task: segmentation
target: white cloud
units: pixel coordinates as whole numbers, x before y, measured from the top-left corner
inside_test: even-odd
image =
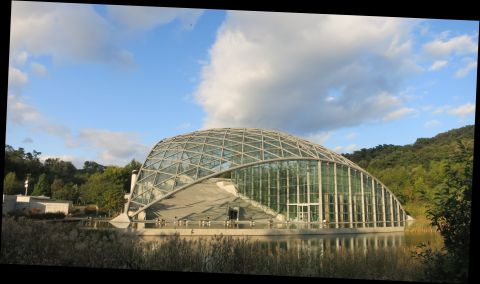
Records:
[[[460,55],[478,52],[478,45],[472,36],[466,35],[463,35],[455,37],[448,39],[450,40],[437,39],[431,42],[427,43],[423,45],[423,50],[430,54],[430,55],[439,57],[446,56],[452,54]]]
[[[81,129],[77,137],[76,136],[74,142],[88,148],[97,153],[99,159],[105,164],[109,164],[124,165],[134,158],[138,160],[144,160],[151,148],[138,142],[138,134],[129,132],[119,132],[97,129]]]
[[[380,119],[388,113],[402,107],[402,102],[395,94],[405,79],[420,69],[413,61],[410,49],[409,30],[414,21],[404,19],[371,17],[235,11],[229,13],[218,33],[216,41],[210,51],[210,62],[202,69],[202,79],[195,94],[196,101],[203,107],[207,114],[203,127],[262,127],[281,130],[300,135],[360,124],[367,121]],[[328,99],[332,90],[338,91],[334,100]]]
[[[450,106],[446,105],[438,107],[433,111],[433,114],[438,114],[446,112],[447,110],[451,108]]]
[[[425,127],[430,128],[441,124],[440,123],[438,120],[429,120],[431,121],[427,121],[424,125]]]
[[[31,105],[23,101],[20,97],[13,95],[8,95],[7,110],[7,119],[16,125],[25,126],[36,131],[45,132],[57,136],[65,138],[72,137],[69,129],[63,125],[52,123],[40,113],[41,112]]]
[[[9,67],[9,86],[14,87],[21,87],[28,83],[28,75],[20,70],[14,67]]]
[[[347,146],[337,146],[333,148],[333,151],[339,153],[352,153],[354,151],[359,149],[357,145],[355,144],[351,144]]]
[[[439,70],[447,65],[448,61],[444,60],[438,60],[434,62],[428,69],[430,71],[435,71]]]
[[[383,119],[383,120],[388,121],[397,119],[406,115],[407,114],[415,111],[415,109],[411,108],[407,108],[405,107],[391,112],[384,116]]]
[[[332,149],[332,150],[337,153],[339,153],[343,150],[343,146],[337,146]]]
[[[43,76],[47,75],[47,68],[43,65],[37,62],[32,62],[30,65],[30,66],[34,73],[38,75]]]
[[[25,103],[16,96],[12,95],[8,95],[7,108],[7,119],[18,125],[29,125],[38,122],[41,116],[37,109],[30,105]]]
[[[475,113],[475,105],[470,103],[467,103],[467,104],[460,106],[456,108],[451,108],[448,112],[449,114],[459,116],[464,116]]]
[[[71,155],[56,155],[44,154],[42,153],[39,158],[43,162],[48,159],[57,159],[57,158],[63,161],[68,161],[72,163],[77,169],[79,169],[83,168],[83,165],[86,160],[88,160],[89,159],[85,159]]]
[[[28,53],[24,51],[22,51],[17,54],[16,54],[14,58],[14,62],[18,65],[24,65],[28,58]]]
[[[110,5],[112,6],[107,6],[108,17],[123,28],[134,31],[143,30],[148,30],[154,28],[155,26],[167,24],[178,19],[182,23],[182,28],[188,30],[192,29],[203,12],[203,10],[197,9],[176,8],[156,7],[128,6]]]
[[[475,61],[469,61],[467,64],[467,65],[460,69],[455,73],[455,77],[459,78],[464,77],[471,71],[477,68],[477,62]]]
[[[31,2],[13,1],[12,6],[11,31],[11,51],[21,50],[33,55],[51,55],[55,61],[91,61],[111,63],[123,66],[128,66],[132,63],[124,58],[125,51],[117,46],[113,28],[106,20],[95,11],[92,5],[83,4],[37,2]]]
[[[305,137],[306,140],[311,141],[317,144],[322,145],[331,138],[332,134],[332,132],[324,131],[316,133],[312,133],[306,136]]]
[[[345,151],[350,152],[354,152],[352,151],[358,150],[358,146],[355,144],[351,144],[345,147]]]
[[[129,162],[133,158],[140,160],[144,160],[150,149],[150,147],[140,143],[136,133],[111,131],[99,129],[80,129],[77,134],[73,134],[72,130],[67,126],[50,122],[41,112],[34,107],[24,102],[16,96],[10,95],[8,97],[7,111],[8,115],[7,117],[13,124],[25,126],[32,131],[46,133],[63,139],[67,147],[88,149],[93,153],[97,155],[97,161],[102,164],[110,164],[123,165]]]

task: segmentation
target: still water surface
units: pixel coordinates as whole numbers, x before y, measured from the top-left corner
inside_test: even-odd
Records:
[[[407,232],[383,233],[349,234],[329,235],[298,235],[276,236],[230,236],[235,239],[247,239],[252,242],[258,242],[265,250],[275,250],[280,249],[284,250],[297,249],[318,250],[328,252],[356,252],[360,251],[365,252],[373,250],[378,251],[396,249],[405,249],[413,251],[418,244],[423,243],[432,245],[439,248],[442,244],[442,237],[435,232]],[[252,226],[248,223],[240,224],[233,228],[240,229],[246,229],[250,228],[261,229],[273,228],[280,229],[319,229],[317,224],[272,224],[274,225],[258,223]],[[184,225],[174,225],[160,226],[154,223],[138,224],[133,223],[128,227],[135,228],[141,227],[146,229],[151,228],[189,228],[198,229],[206,226],[201,226],[195,223]],[[86,226],[96,228],[116,228],[111,223],[102,221],[89,222],[83,224]],[[141,239],[148,242],[162,242],[168,240],[169,236],[142,236]],[[186,240],[195,240],[201,238],[207,240],[215,241],[215,236],[181,236]],[[229,228],[220,223],[215,224],[215,223],[207,228]]]

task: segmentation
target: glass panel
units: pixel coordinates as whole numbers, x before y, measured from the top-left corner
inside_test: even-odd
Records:
[[[193,169],[189,169],[189,170],[182,173],[179,173],[180,176],[183,176],[190,177],[192,181],[197,178],[196,174],[197,172],[197,168],[191,168]]]
[[[173,174],[177,173],[178,167],[179,164],[177,163],[174,164],[168,167],[160,169],[159,171],[165,173]]]
[[[277,156],[268,152],[264,151],[263,154],[264,155],[263,159],[266,160],[274,159],[278,158]]]
[[[208,138],[207,138],[205,143],[210,144],[217,145],[221,146],[223,143],[223,139],[210,137]]]
[[[248,152],[248,153],[246,152],[245,154],[256,159],[257,160],[262,160],[262,151],[255,151],[253,152]]]
[[[246,156],[248,155],[243,155],[242,164],[246,164],[258,161],[258,159],[252,157]]]
[[[155,184],[159,184],[172,177],[172,175],[162,173],[158,173],[155,179]]]
[[[208,170],[201,168],[199,168],[198,174],[198,178],[204,177],[214,173],[213,171]]]
[[[259,149],[262,149],[262,142],[251,142],[247,144],[250,146],[255,147]]]

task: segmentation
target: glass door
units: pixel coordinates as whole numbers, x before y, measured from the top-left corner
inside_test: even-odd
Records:
[[[298,205],[297,208],[297,213],[298,221],[310,222],[309,206],[307,205]]]

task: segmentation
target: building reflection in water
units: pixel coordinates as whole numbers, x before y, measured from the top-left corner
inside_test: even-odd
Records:
[[[406,246],[404,233],[379,233],[375,234],[324,235],[306,236],[290,236],[286,237],[282,236],[276,237],[248,237],[252,241],[258,241],[263,249],[273,252],[283,250],[297,250],[299,253],[309,251],[313,253],[325,253],[329,252],[348,253],[352,253],[362,251],[365,255],[368,251],[375,250],[382,250],[390,248],[398,248]]]
[[[398,248],[407,246],[405,239],[405,235],[402,231],[397,233],[379,233],[357,234],[316,235],[299,235],[277,236],[251,236],[247,237],[237,236],[232,236],[232,238],[247,238],[253,242],[258,241],[263,249],[271,252],[285,250],[297,249],[299,253],[307,251],[323,253],[324,252],[352,252],[361,251],[365,253],[370,250],[376,250],[390,248]],[[192,224],[185,226],[173,226],[172,224],[163,226],[153,223],[132,223],[131,227],[135,229],[152,228],[164,227],[165,228],[199,228],[200,226]],[[95,221],[83,222],[83,225],[87,227],[100,228],[116,228],[107,222]],[[147,241],[161,241],[165,236],[152,236],[141,238]],[[304,228],[299,228],[298,224],[290,224],[282,228],[285,229],[306,229]],[[212,224],[211,228],[224,228],[219,224]],[[238,224],[236,228],[250,227],[246,224]],[[197,238],[200,236],[185,236],[186,239]],[[267,225],[259,224],[255,228],[262,228]],[[213,238],[208,236],[201,237],[207,239]],[[280,224],[276,224],[278,229]]]

